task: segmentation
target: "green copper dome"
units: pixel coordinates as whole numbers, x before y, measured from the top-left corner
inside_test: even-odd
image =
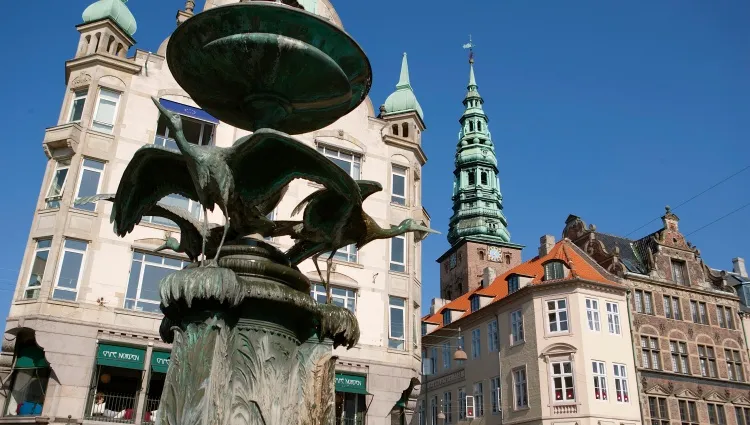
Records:
[[[107,18],[111,19],[123,30],[129,35],[133,36],[137,29],[137,24],[133,15],[125,4],[128,0],[99,0],[85,9],[82,16],[85,23],[93,22]]]
[[[416,111],[422,120],[424,120],[423,112],[410,84],[408,65],[406,52],[404,53],[402,63],[400,78],[395,91],[387,98],[384,106],[386,114],[398,113],[410,111]]]

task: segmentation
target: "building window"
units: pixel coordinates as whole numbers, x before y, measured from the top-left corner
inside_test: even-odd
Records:
[[[451,409],[452,401],[452,391],[448,391],[443,393],[443,412],[445,416],[445,423],[448,424],[452,422],[452,407]]]
[[[740,352],[735,350],[725,349],[725,356],[727,364],[728,376],[728,380],[742,382],[744,381],[744,377],[742,365],[742,361]]]
[[[425,405],[424,400],[418,400],[418,424],[421,425],[426,425],[425,410]]]
[[[81,89],[83,90],[78,90],[73,93],[73,98],[68,119],[68,123],[76,123],[81,121],[83,111],[86,99],[88,93],[88,89]]]
[[[597,299],[586,299],[585,301],[587,318],[588,326],[589,330],[594,331],[600,331],[600,327],[599,308]]]
[[[735,407],[736,420],[738,425],[750,425],[750,408]],[[697,425],[697,418],[695,422]]]
[[[100,88],[96,108],[92,125],[92,129],[106,133],[111,133],[113,132],[118,106],[120,99],[121,93],[111,90],[103,88]]]
[[[336,287],[331,287],[331,303],[340,307],[344,307],[354,313],[356,312],[356,292],[351,289]],[[313,284],[311,288],[311,295],[319,304],[325,304],[327,300],[326,290],[324,286],[319,284]]]
[[[481,305],[479,296],[472,296],[470,299],[470,303],[471,313],[475,312],[480,309]]]
[[[439,425],[437,417],[438,413],[438,397],[434,396],[431,401],[431,425]]]
[[[199,202],[190,199],[177,194],[171,194],[158,201],[161,203],[170,206],[182,209],[189,212],[189,213],[194,219],[199,220],[202,216],[202,208]],[[142,222],[144,222],[171,227],[179,227],[176,223],[163,217],[151,216],[144,216]]]
[[[182,121],[183,133],[187,142],[194,144],[207,146],[212,145],[216,126],[214,123],[195,119],[182,115],[180,115]],[[157,124],[157,129],[154,144],[163,147],[174,150],[178,150],[177,144],[174,140],[174,136],[170,131],[168,124],[167,126],[168,118],[164,115],[160,114]]]
[[[402,132],[403,137],[409,137],[409,127],[407,123],[402,123]]]
[[[451,311],[449,310],[445,310],[440,314],[442,314],[442,318],[443,326],[446,326],[450,324],[451,322]]]
[[[392,130],[392,134],[395,135],[399,135],[399,129],[398,124],[393,124],[391,128]]]
[[[458,415],[459,421],[462,420],[466,419],[466,392],[464,387],[458,389],[459,414]]]
[[[6,394],[6,401],[5,416],[16,416],[20,417],[41,416],[50,373],[49,365],[44,356],[44,351],[32,342],[18,347],[15,359],[15,367],[11,372],[9,388],[10,392]]]
[[[667,407],[666,399],[661,397],[648,397],[650,417],[651,417],[651,425],[670,425],[668,408]]]
[[[545,281],[549,280],[553,280],[560,279],[564,278],[564,267],[562,261],[551,261],[544,266],[545,273],[544,278]]]
[[[560,362],[552,362],[552,380],[555,397],[555,402],[560,402],[575,401],[575,394],[572,367],[572,362],[568,361],[564,361]]]
[[[682,320],[681,310],[680,305],[680,301],[678,297],[665,296],[663,297],[664,305],[665,317],[669,319]]]
[[[714,425],[727,425],[725,412],[724,405],[711,403],[707,403],[707,407],[709,419],[709,424]]]
[[[661,370],[660,357],[659,344],[658,339],[653,337],[641,336],[642,362],[642,367],[649,369]]]
[[[36,247],[34,253],[34,257],[29,275],[29,277],[23,297],[25,299],[36,299],[38,298],[45,272],[51,246],[51,239],[41,239],[36,241]]]
[[[734,325],[732,313],[732,309],[729,307],[717,305],[717,317],[720,328],[734,329]]]
[[[475,185],[475,172],[473,171],[468,171],[468,184],[471,185]]]
[[[629,397],[628,382],[627,375],[626,366],[622,364],[613,364],[614,372],[614,378],[616,393],[616,397],[618,402],[629,402]]]
[[[508,278],[508,293],[511,294],[519,290],[519,276],[517,275],[513,275]]]
[[[480,357],[481,353],[481,331],[478,327],[477,329],[472,330],[472,358],[475,359]]]
[[[498,376],[490,379],[491,389],[491,395],[492,399],[491,401],[492,409],[492,413],[495,414],[500,412],[500,405],[501,407],[500,400],[500,377]]]
[[[438,351],[437,347],[432,347],[430,350],[430,354],[429,361],[427,365],[426,369],[428,372],[428,374],[433,375],[437,373]]]
[[[691,315],[694,322],[700,324],[708,324],[706,304],[707,303],[695,301],[690,301],[691,311]]]
[[[678,400],[679,409],[680,413],[681,425],[697,425],[699,424],[697,412],[697,407],[695,401]]]
[[[519,343],[524,341],[524,334],[523,321],[522,310],[521,309],[511,312],[511,344]]]
[[[401,235],[391,238],[391,245],[390,268],[391,271],[398,272],[402,273],[405,272],[405,258],[406,254],[405,249],[405,245],[406,239],[404,235]]]
[[[50,183],[46,198],[45,197],[46,208],[59,208],[65,185],[70,164],[70,160],[64,160],[56,163],[55,171]]]
[[[568,325],[567,304],[565,299],[547,301],[548,319],[548,329],[550,333],[563,332],[568,332]]]
[[[391,202],[399,205],[406,206],[406,178],[407,172],[406,168],[395,166],[392,166],[391,183],[392,194],[391,198]]]
[[[676,373],[689,374],[688,356],[686,343],[677,341],[669,341],[670,348],[672,367],[672,371]]]
[[[488,183],[488,177],[487,172],[483,171],[482,171],[480,175],[480,181],[482,185],[487,185]]]
[[[604,401],[608,400],[607,390],[606,375],[606,368],[604,362],[596,361],[592,361],[594,389],[596,399]]]
[[[484,412],[483,399],[483,382],[476,382],[474,385],[474,398],[475,412],[474,410],[475,417],[482,417]]]
[[[451,363],[451,355],[450,344],[449,342],[445,342],[442,346],[442,347],[443,369],[446,370],[450,369]]]
[[[709,346],[702,345],[698,345],[698,350],[701,376],[715,378],[717,377],[717,369],[714,348]]]
[[[99,191],[101,180],[104,168],[104,163],[102,162],[86,158],[84,158],[81,169],[77,190],[75,195],[75,199],[97,195]],[[97,203],[93,202],[82,204],[74,204],[74,208],[90,211],[95,211]]]
[[[358,252],[356,244],[352,244],[345,247],[341,248],[336,251],[334,255],[334,259],[345,262],[356,263],[358,259]]]
[[[60,300],[75,301],[77,297],[77,294],[80,278],[83,271],[85,257],[87,246],[86,242],[70,239],[65,239],[63,251],[58,269],[52,298]]]
[[[399,350],[405,350],[405,299],[391,296],[389,300],[390,324],[389,329],[389,348]]]
[[[318,151],[335,163],[349,174],[352,178],[356,180],[360,179],[361,163],[361,158],[360,156],[345,152],[325,146],[319,145],[318,147]]]
[[[686,266],[684,261],[677,260],[671,259],[672,275],[672,280],[676,283],[683,285],[688,284],[688,278]]]
[[[421,322],[421,335],[424,336],[427,334],[427,324],[423,322],[422,324]]]
[[[637,313],[649,314],[653,314],[653,296],[651,292],[644,291],[640,290],[635,290],[635,297],[634,295],[635,303],[635,308]]]
[[[609,333],[619,335],[621,332],[620,326],[619,305],[613,302],[606,302],[606,306],[608,322]]]
[[[488,342],[489,352],[497,352],[499,349],[498,323],[497,320],[492,320],[488,325]]]
[[[162,279],[178,270],[183,269],[188,263],[183,261],[157,255],[134,252],[131,267],[127,293],[124,305],[125,309],[155,313],[162,313],[159,306],[161,301],[159,289],[159,285]]]
[[[525,368],[513,370],[514,394],[515,399],[514,404],[516,409],[528,408],[528,390],[526,376],[526,372]]]

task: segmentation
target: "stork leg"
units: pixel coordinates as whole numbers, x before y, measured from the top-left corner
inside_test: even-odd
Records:
[[[327,302],[329,304],[331,304],[331,298],[330,275],[333,262],[333,255],[334,257],[336,251],[335,250],[330,253],[330,254],[326,262],[327,264],[326,280]]]
[[[322,273],[319,267],[318,260],[320,254],[315,254],[312,258],[313,261],[317,272],[319,276],[322,285],[323,284],[327,289],[327,284],[325,280],[323,278]]]
[[[203,254],[201,258],[201,267],[205,266],[206,252],[206,241],[209,229],[208,226],[207,212],[207,208],[203,206],[204,226],[204,231],[202,235],[202,249],[201,253]]]
[[[216,253],[214,260],[217,261],[220,253],[220,251],[223,246],[224,242],[230,226],[230,219],[228,215],[224,218],[226,219],[225,226],[222,238]]]

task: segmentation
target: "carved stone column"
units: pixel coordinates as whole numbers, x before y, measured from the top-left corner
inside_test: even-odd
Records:
[[[297,270],[291,268],[282,253],[264,242],[246,238],[242,243],[224,246],[218,267],[191,267],[164,278],[161,285],[162,309],[165,315],[161,328],[162,339],[173,344],[170,364],[157,416],[159,425],[243,425],[332,424],[334,417],[334,364],[333,347],[340,344],[354,345],[360,335],[356,320],[348,310],[329,305],[319,305],[309,295],[310,281]],[[321,344],[319,336],[331,339]]]

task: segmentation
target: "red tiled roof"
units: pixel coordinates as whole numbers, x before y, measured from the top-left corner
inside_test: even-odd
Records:
[[[421,321],[439,325],[433,332],[442,328],[442,312],[446,310],[457,310],[465,312],[470,311],[470,297],[474,294],[493,297],[492,304],[508,296],[507,278],[511,275],[516,274],[532,278],[531,285],[550,282],[544,280],[544,264],[552,260],[559,260],[567,264],[571,271],[569,275],[560,281],[570,280],[576,278],[605,284],[620,285],[608,279],[601,273],[579,253],[576,248],[569,240],[565,239],[555,244],[548,254],[542,257],[538,256],[516,267],[497,277],[491,284],[484,288],[477,288],[448,303],[433,315],[426,315]]]

